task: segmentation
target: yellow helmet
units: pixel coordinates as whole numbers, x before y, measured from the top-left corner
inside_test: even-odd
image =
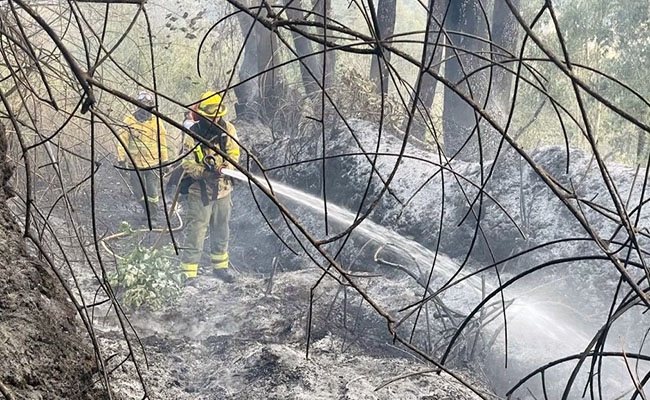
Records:
[[[222,117],[227,113],[227,108],[222,103],[222,99],[221,95],[214,91],[209,91],[202,94],[201,100],[198,104],[197,108],[197,112],[205,117],[209,118]]]

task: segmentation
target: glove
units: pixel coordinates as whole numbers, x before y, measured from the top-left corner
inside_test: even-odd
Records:
[[[184,171],[185,169],[186,174],[195,179],[197,179],[201,178],[205,170],[205,168],[203,164],[196,163],[194,162],[190,162],[192,163],[185,164],[183,165]]]
[[[222,164],[217,167],[212,167],[214,168],[208,169],[206,168],[207,173],[210,175],[211,179],[220,179],[225,177],[222,172],[225,167],[225,164]]]
[[[118,166],[123,169],[126,168],[126,160],[122,160],[118,161]]]

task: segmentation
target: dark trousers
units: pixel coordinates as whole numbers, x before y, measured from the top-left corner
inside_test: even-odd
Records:
[[[158,173],[154,170],[139,171],[132,171],[130,177],[131,185],[133,192],[138,200],[142,205],[146,214],[146,204],[148,203],[151,216],[157,216],[159,213],[159,197],[160,179]],[[142,180],[142,185],[141,183],[138,174]]]

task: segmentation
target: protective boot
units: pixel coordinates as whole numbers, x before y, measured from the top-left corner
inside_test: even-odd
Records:
[[[233,283],[234,279],[234,278],[229,268],[213,268],[213,276],[222,281],[226,283]]]
[[[186,278],[183,282],[183,287],[196,287],[197,285],[198,280],[195,276],[194,278]]]
[[[195,286],[197,281],[198,271],[198,264],[181,263],[180,268],[183,272],[185,276],[183,283],[185,287],[191,286]]]

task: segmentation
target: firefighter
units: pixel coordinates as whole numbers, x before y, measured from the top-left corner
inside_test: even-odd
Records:
[[[133,169],[130,175],[130,181],[132,190],[145,211],[144,217],[146,220],[147,203],[151,219],[157,219],[160,214],[159,206],[160,178],[156,169],[151,169],[168,162],[168,151],[166,143],[166,130],[164,124],[147,109],[138,108],[135,112],[124,119],[124,128],[119,131],[121,144],[118,144],[118,164],[123,168],[127,168],[127,150],[134,162]],[[153,95],[144,91],[137,94],[137,100],[146,106],[151,108],[155,105]]]
[[[229,222],[232,205],[231,201],[232,183],[231,179],[223,174],[223,169],[234,169],[233,165],[207,146],[196,140],[189,135],[185,135],[183,146],[185,156],[182,161],[182,167],[186,174],[180,184],[180,193],[187,194],[185,220],[185,228],[183,232],[181,258],[181,266],[189,281],[196,278],[206,235],[209,234],[211,252],[210,256],[213,274],[218,278],[226,282],[232,282],[229,266],[228,244],[229,240]],[[232,161],[238,162],[240,151],[234,126],[223,118],[228,113],[220,95],[212,90],[203,94],[196,110],[198,120],[190,129],[194,133],[228,155]]]

